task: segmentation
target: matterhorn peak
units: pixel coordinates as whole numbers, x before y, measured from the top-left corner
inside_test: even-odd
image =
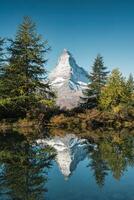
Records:
[[[65,49],[64,47],[63,53],[71,54],[70,53],[66,48]]]
[[[64,49],[59,59],[58,58],[58,62],[57,67],[61,67],[60,68],[64,67],[68,68],[66,67],[70,68],[76,65],[75,61],[71,53],[66,49]]]
[[[60,57],[59,57],[57,65],[51,73],[49,77],[52,87],[56,90],[57,96],[57,103],[61,108],[65,107],[69,109],[74,107],[77,106],[79,99],[80,101],[80,96],[82,96],[82,91],[86,86],[88,82],[88,75],[86,71],[81,67],[78,66],[75,60],[70,52],[66,49],[64,49]]]
[[[71,53],[69,51],[69,49],[68,51],[65,47],[63,50],[63,54],[67,54],[67,55],[71,56]]]

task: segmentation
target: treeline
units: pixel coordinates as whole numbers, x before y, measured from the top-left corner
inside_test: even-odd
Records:
[[[122,109],[134,108],[134,80],[132,74],[129,75],[128,79],[125,78],[119,70],[118,68],[114,69],[110,74],[107,68],[104,64],[103,59],[100,55],[98,55],[95,60],[90,73],[89,74],[88,79],[89,77],[89,83],[87,87],[83,92],[83,97],[81,97],[81,102],[80,106],[84,107],[85,108],[97,108],[103,110],[119,111]]]
[[[37,118],[40,120],[46,120],[50,119],[53,114],[51,113],[63,113],[66,115],[72,115],[76,113],[85,111],[92,109],[96,109],[98,111],[106,111],[117,114],[121,112],[128,113],[130,114],[130,118],[134,116],[133,112],[134,104],[134,81],[131,73],[127,80],[118,69],[114,69],[110,74],[107,68],[104,64],[103,59],[100,55],[97,56],[93,64],[91,71],[88,76],[89,80],[87,87],[83,92],[83,96],[81,98],[79,106],[71,111],[60,111],[55,105],[55,95],[51,88],[47,75],[46,65],[47,61],[47,53],[49,52],[50,48],[47,41],[42,38],[37,32],[35,23],[28,17],[24,17],[23,23],[19,25],[16,33],[14,39],[8,39],[0,38],[0,120],[5,119],[13,119],[17,120],[20,118],[27,118],[32,119]]]

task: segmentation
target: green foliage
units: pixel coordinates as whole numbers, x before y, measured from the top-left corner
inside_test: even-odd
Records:
[[[4,39],[0,38],[0,120],[3,118],[16,118],[20,117],[22,118],[27,116],[33,118],[33,115],[36,119],[38,115],[43,119],[43,115],[47,118],[46,112],[51,110],[52,113],[57,112],[57,108],[54,107],[55,103],[55,96],[50,86],[49,82],[47,78],[47,72],[45,66],[47,61],[46,57],[47,53],[50,49],[47,42],[43,40],[41,36],[36,32],[36,26],[29,17],[25,17],[22,23],[18,28],[16,35],[14,39],[10,39],[8,44],[8,48],[4,50]],[[130,110],[133,110],[134,104],[134,82],[133,77],[131,73],[127,81],[117,69],[113,70],[107,81],[108,72],[107,69],[104,65],[103,58],[102,56],[98,55],[93,63],[92,70],[89,75],[89,83],[87,87],[83,92],[83,97],[81,97],[82,102],[78,108],[72,110],[67,112],[68,115],[72,116],[80,112],[85,112],[85,108],[90,108],[99,107],[103,110],[114,111],[114,113],[121,113],[125,116],[125,112],[129,111],[129,117],[134,115]],[[48,113],[48,118],[50,119],[51,114]],[[5,54],[6,50],[7,52],[6,57]]]
[[[46,99],[42,99],[41,98],[40,103],[45,106],[52,107],[54,106],[55,102],[53,99],[48,99],[50,100]]]
[[[2,73],[2,69],[4,62],[3,64],[4,60],[4,52],[3,47],[4,43],[4,39],[0,38],[0,77]]]
[[[18,28],[18,30],[16,34],[15,39],[9,39],[10,44],[7,50],[8,54],[7,64],[3,67],[3,75],[0,81],[0,96],[2,100],[0,102],[0,108],[2,108],[0,115],[2,116],[5,111],[7,114],[14,117],[16,111],[16,117],[18,117],[18,113],[23,116],[32,108],[39,105],[42,102],[44,106],[49,107],[47,106],[52,106],[52,98],[54,98],[54,94],[51,90],[47,79],[47,75],[46,70],[44,66],[47,60],[46,58],[46,54],[50,49],[47,42],[42,40],[41,36],[37,34],[36,30],[36,26],[29,17],[24,17],[22,24]]]
[[[0,99],[0,119],[5,118],[15,118],[17,119],[19,117],[25,117],[25,115],[29,109],[37,104],[37,100],[33,97],[35,96],[17,96],[19,97],[10,98],[10,97],[8,98]]]
[[[99,187],[103,187],[105,182],[105,176],[107,176],[108,172],[108,168],[106,163],[105,160],[102,159],[102,155],[100,149],[98,148],[97,147],[96,151],[90,150],[91,153],[92,151],[91,158],[92,160],[90,165],[88,166],[90,166],[92,171],[93,171],[93,174],[95,178],[96,182]]]
[[[0,99],[1,97],[2,93],[1,95],[2,81],[3,74],[4,60],[4,52],[3,47],[4,43],[4,39],[0,38]]]
[[[134,107],[134,80],[132,74],[130,74],[128,79],[126,83],[126,94],[128,98],[128,100],[127,104],[129,105],[133,105]]]
[[[1,168],[0,175],[0,194],[2,199],[6,199],[33,200],[38,199],[43,200],[47,190],[46,185],[48,179],[47,175],[47,171],[52,165],[52,161],[55,156],[54,150],[49,147],[46,147],[45,150],[40,148],[41,147],[35,143],[37,142],[29,141],[25,137],[21,135],[17,132],[10,132],[0,136],[0,164]]]
[[[111,137],[110,135],[110,131],[108,131],[104,137],[103,139],[102,136],[104,134],[104,130],[103,133],[100,133],[101,137],[100,138],[97,142],[96,148],[91,148],[90,146],[88,150],[89,152],[90,163],[89,166],[93,172],[93,174],[99,187],[103,186],[105,182],[105,179],[109,172],[110,171],[114,178],[118,180],[122,177],[124,173],[128,166],[134,166],[134,149],[133,147],[134,137],[128,133],[126,134],[125,132],[121,134],[121,131],[120,133],[116,132],[111,133]]]
[[[25,95],[29,96],[28,95],[36,92],[36,90],[45,89],[50,86],[45,83],[44,85],[42,81],[43,80],[44,80],[46,75],[46,71],[44,67],[45,62],[46,64],[46,60],[44,57],[44,53],[46,53],[49,49],[46,41],[41,41],[41,36],[36,33],[36,27],[29,17],[25,17],[23,22],[19,27],[16,36],[14,40],[10,40],[10,45],[8,49],[9,56],[8,60],[9,62],[7,66],[5,68],[5,79],[6,85],[5,96],[10,97]]]
[[[121,109],[123,105],[125,106],[131,104],[132,104],[133,88],[133,81],[131,75],[128,80],[127,82],[124,77],[123,77],[121,73],[118,69],[114,69],[109,77],[107,82],[105,86],[102,88],[100,98],[100,107],[103,109],[112,109],[116,111],[114,112],[118,112]]]
[[[83,91],[84,97],[82,97],[82,99],[88,108],[89,107],[93,107],[98,105],[98,100],[100,95],[101,89],[105,84],[107,79],[107,73],[108,75],[107,67],[104,66],[103,57],[102,57],[99,55],[97,55],[97,56],[92,67],[92,70],[89,75],[89,81],[88,88]]]

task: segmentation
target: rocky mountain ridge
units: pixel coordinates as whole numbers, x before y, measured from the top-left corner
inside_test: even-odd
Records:
[[[60,57],[58,61],[58,63],[51,73],[50,72],[49,79],[52,87],[55,91],[57,96],[57,105],[61,107],[59,108],[63,108],[70,109],[77,106],[80,100],[80,97],[83,95],[82,90],[84,90],[86,88],[88,81],[88,74],[82,67],[78,66],[75,60],[70,52],[65,49],[64,50]]]

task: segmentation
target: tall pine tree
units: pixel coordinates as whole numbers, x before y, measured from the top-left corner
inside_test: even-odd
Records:
[[[99,53],[95,59],[94,63],[92,67],[92,71],[90,73],[88,77],[89,78],[89,82],[87,86],[87,90],[86,88],[83,92],[82,103],[82,105],[84,105],[89,108],[91,108],[97,106],[98,104],[99,96],[100,98],[101,88],[105,85],[107,78],[107,76],[109,72],[107,71],[107,67],[104,66],[103,58]]]
[[[3,90],[3,97],[13,99],[15,103],[19,102],[21,109],[24,110],[24,108],[29,109],[31,106],[33,100],[34,104],[36,101],[44,99],[47,101],[53,96],[53,92],[51,92],[47,79],[47,75],[46,70],[44,66],[47,62],[46,55],[50,48],[49,47],[47,41],[43,41],[41,36],[37,34],[36,30],[36,26],[29,17],[24,17],[22,24],[18,28],[15,38],[10,40],[10,45],[7,50],[9,55],[8,59],[8,63],[4,69]],[[18,104],[15,105],[18,107]]]
[[[0,98],[2,98],[2,92],[1,94],[2,84],[2,80],[3,74],[4,70],[3,72],[4,64],[4,48],[3,47],[4,43],[4,39],[0,38]]]
[[[134,106],[134,79],[132,74],[130,72],[130,74],[126,83],[126,94],[128,98],[127,103],[127,105],[132,106]]]
[[[128,89],[129,94],[133,94],[134,92],[134,79],[132,74],[130,72],[130,74],[127,81],[127,86],[126,84],[127,87],[127,91]]]
[[[7,95],[12,97],[13,96],[25,95],[27,96],[37,91],[37,89],[44,89],[49,88],[49,85],[43,83],[42,80],[46,79],[46,71],[44,67],[44,64],[46,64],[46,58],[44,57],[49,49],[47,42],[48,41],[42,41],[41,36],[36,33],[36,26],[29,17],[24,17],[24,21],[23,22],[19,27],[16,35],[15,40],[10,40],[11,44],[9,48],[8,47],[9,59],[9,64],[6,69],[7,75],[7,81],[9,88],[7,86]],[[10,83],[12,83],[12,85],[10,88]]]

